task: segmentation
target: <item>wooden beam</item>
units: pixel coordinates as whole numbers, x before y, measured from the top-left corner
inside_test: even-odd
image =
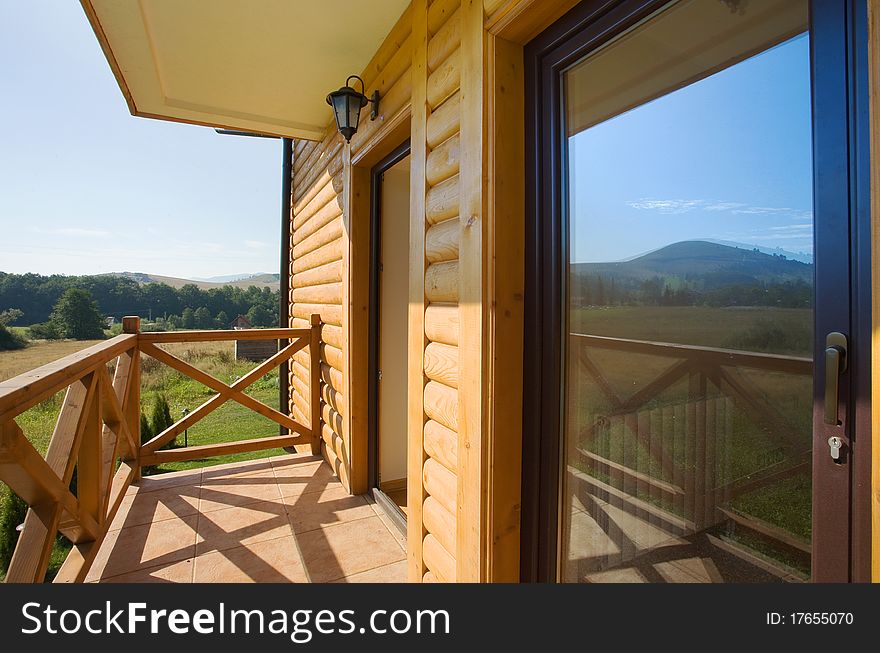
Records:
[[[82,510],[88,513],[100,525],[103,520],[103,503],[101,495],[101,477],[103,468],[102,449],[102,435],[101,392],[93,392],[91,399],[85,409],[85,424],[77,457],[77,497]]]
[[[137,336],[127,334],[123,334],[7,380],[0,382],[0,424],[11,419],[67,387],[72,383],[117,357],[121,353],[137,347]]]
[[[491,582],[518,582],[520,578],[522,439],[522,413],[509,407],[522,405],[523,387],[523,360],[525,227],[524,130],[524,88],[523,51],[521,45],[492,36],[488,38],[487,126],[488,152],[486,158],[488,169],[486,244],[489,305],[487,350],[488,372],[487,428],[488,542],[487,579]]]
[[[487,14],[484,27],[491,33],[521,46],[526,44],[552,24],[581,0],[492,0],[487,5]]]
[[[321,318],[319,314],[313,314],[311,318],[310,345],[310,422],[311,432],[309,433],[311,445],[311,451],[313,455],[320,455],[321,451],[320,446],[321,405],[320,386],[321,376],[320,343]]]
[[[422,358],[427,342],[425,335],[425,313],[424,272],[426,268],[425,247],[425,214],[428,105],[426,96],[427,70],[427,45],[428,37],[426,0],[413,0],[411,5],[413,54],[412,69],[412,112],[410,208],[409,287],[407,361],[408,359],[407,458],[408,495],[407,544],[408,577],[411,582],[421,582],[426,571],[423,556],[423,542],[426,533],[423,522],[423,504],[426,497],[422,480],[422,471],[425,460],[423,435],[425,420],[423,407],[424,377]]]
[[[488,465],[484,405],[487,399],[487,360],[484,349],[487,327],[484,281],[486,272],[484,240],[485,217],[484,164],[485,157],[484,102],[486,56],[482,1],[463,0],[459,13],[461,22],[461,46],[460,133],[461,143],[459,217],[461,224],[459,271],[459,314],[460,318],[458,412],[458,477],[456,578],[457,582],[481,582],[488,579],[487,555]]]
[[[220,393],[200,405],[197,409],[162,432],[143,445],[142,453],[153,453],[221,405],[231,399],[256,412],[292,430],[310,434],[312,430],[298,423],[290,417],[281,413],[244,393],[244,389],[298,351],[306,347],[309,341],[301,337],[262,363],[230,386],[154,345],[150,343],[141,343],[142,351]]]
[[[34,448],[14,421],[8,421],[0,426],[0,478],[15,493],[31,507],[60,503],[66,512],[73,516],[83,530],[90,538],[94,538],[99,531],[99,526],[94,517],[80,507],[79,502],[38,452]]]
[[[350,236],[347,245],[348,286],[345,300],[346,322],[348,326],[348,346],[343,354],[344,396],[347,401],[343,412],[343,438],[348,451],[350,492],[357,494],[367,492],[369,481],[368,459],[369,387],[370,301],[369,272],[371,264],[370,251],[371,174],[368,166],[350,164],[346,200],[346,231]],[[394,146],[398,145],[404,139],[395,139]]]
[[[130,352],[128,389],[122,406],[127,425],[127,430],[133,441],[134,448],[131,453],[135,462],[134,469],[134,478],[139,480],[141,473],[141,468],[137,461],[141,451],[142,436],[140,432],[141,392],[141,357],[139,346]],[[125,332],[140,334],[140,317],[132,316],[131,318],[123,317],[123,328]]]
[[[276,436],[232,442],[156,451],[155,453],[141,455],[141,464],[145,466],[159,465],[164,463],[188,461],[224,455],[231,455],[293,446],[302,442],[302,436],[293,435]]]
[[[139,334],[140,342],[157,344],[166,343],[222,341],[249,340],[270,340],[308,338],[309,329],[281,328],[272,328],[270,329],[213,330],[174,331],[168,332],[149,332]]]

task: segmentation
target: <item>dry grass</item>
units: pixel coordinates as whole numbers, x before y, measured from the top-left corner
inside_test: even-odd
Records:
[[[0,352],[0,381],[8,380],[18,375],[54,361],[103,341],[97,340],[61,340],[59,341],[35,341],[26,348],[19,350]]]

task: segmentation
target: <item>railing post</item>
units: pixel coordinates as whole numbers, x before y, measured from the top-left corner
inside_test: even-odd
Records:
[[[309,349],[310,353],[310,375],[311,379],[310,386],[310,427],[312,432],[311,443],[312,455],[321,455],[321,410],[320,406],[321,396],[320,390],[321,376],[320,344],[321,340],[321,318],[319,314],[311,314],[311,328]]]
[[[134,457],[133,465],[135,470],[133,481],[141,479],[140,452],[141,444],[140,423],[141,366],[140,361],[140,343],[131,351],[131,361],[129,387],[126,404],[122,407],[129,431],[132,435],[136,449],[133,453]],[[123,332],[127,334],[140,334],[140,316],[124,316],[122,322]]]

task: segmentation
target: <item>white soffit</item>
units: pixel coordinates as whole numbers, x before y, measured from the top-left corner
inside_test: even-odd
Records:
[[[362,72],[409,3],[402,0],[80,0],[133,115],[320,141],[333,117],[325,99],[327,93],[343,85],[347,76]]]

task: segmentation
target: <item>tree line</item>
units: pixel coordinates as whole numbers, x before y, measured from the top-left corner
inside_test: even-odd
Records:
[[[162,328],[229,328],[229,323],[239,315],[246,315],[254,327],[274,327],[278,322],[279,291],[268,288],[225,286],[204,290],[191,283],[177,289],[162,283],[141,284],[130,278],[112,275],[76,276],[0,273],[0,311],[15,309],[21,313],[10,325],[22,326],[49,323],[52,319],[53,311],[64,293],[70,289],[86,291],[96,303],[101,315],[119,320],[126,315],[137,315],[157,323]]]
[[[574,275],[571,281],[570,297],[573,305],[578,307],[601,306],[708,306],[715,307],[738,306],[757,306],[787,308],[808,308],[812,306],[813,290],[812,285],[802,280],[733,282],[721,283],[714,286],[705,283],[705,279],[693,283],[678,277],[666,277],[656,276],[641,280],[616,278],[599,274],[582,273]]]

